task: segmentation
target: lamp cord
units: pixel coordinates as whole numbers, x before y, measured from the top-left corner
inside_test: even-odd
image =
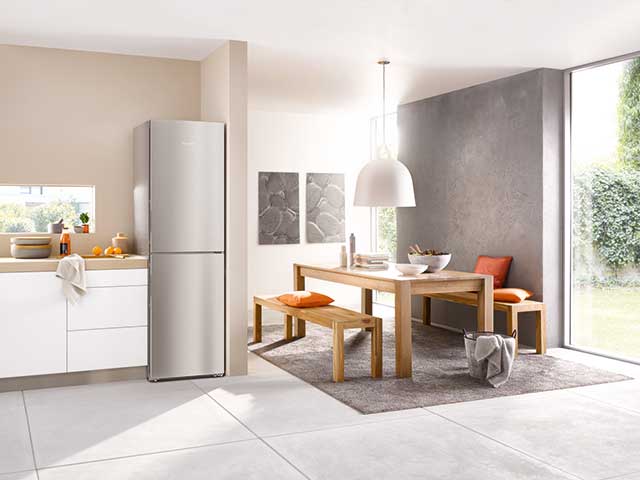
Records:
[[[386,146],[386,87],[386,62],[382,62],[383,78],[382,81],[382,127],[383,131],[382,133],[383,141],[383,145]]]

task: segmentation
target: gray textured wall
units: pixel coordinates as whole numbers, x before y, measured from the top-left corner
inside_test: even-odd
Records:
[[[400,135],[399,156],[413,174],[417,208],[398,208],[398,244],[399,258],[403,257],[409,244],[418,243],[424,248],[442,249],[453,253],[450,269],[472,270],[478,254],[514,256],[507,285],[532,290],[538,299],[553,295],[545,291],[544,238],[550,244],[552,235],[559,235],[560,218],[546,218],[544,181],[560,181],[553,178],[554,167],[559,172],[560,161],[561,121],[555,125],[551,120],[562,116],[562,72],[541,69],[400,106],[398,110],[398,124]],[[475,310],[465,306],[433,301],[433,321],[461,328],[475,328]],[[534,324],[525,317],[521,323],[521,341],[534,345]],[[561,341],[556,332],[560,318],[555,315],[548,330],[550,346]],[[560,191],[546,191],[547,201],[555,202],[559,213]],[[505,329],[504,316],[496,313],[496,329],[501,332]],[[419,316],[421,306],[419,298],[414,298],[414,316]],[[556,281],[560,266],[559,261],[553,277]],[[548,298],[555,305],[557,299]]]

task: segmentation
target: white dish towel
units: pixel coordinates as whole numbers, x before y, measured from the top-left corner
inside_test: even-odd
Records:
[[[474,356],[477,362],[487,361],[487,370],[486,379],[492,386],[496,388],[502,385],[509,379],[513,366],[515,350],[515,338],[504,338],[499,335],[484,335],[477,338]]]
[[[63,292],[66,297],[72,304],[76,304],[79,298],[87,292],[86,287],[85,261],[80,255],[72,254],[60,260],[56,272],[56,276],[62,279],[63,283]]]

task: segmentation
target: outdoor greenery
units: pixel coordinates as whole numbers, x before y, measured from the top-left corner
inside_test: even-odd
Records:
[[[619,144],[618,149],[619,161],[626,166],[636,169],[640,169],[640,58],[636,58],[635,60],[631,61],[624,71],[620,87],[620,98],[618,106],[618,126]]]
[[[0,204],[0,232],[18,233],[23,232],[47,232],[47,224],[58,221],[62,218],[67,225],[73,225],[78,218],[79,212],[78,204],[72,200],[64,201],[59,200],[33,207],[29,207],[15,203],[10,203]]]
[[[622,169],[609,169],[597,166],[578,174],[574,179],[574,245],[576,255],[582,262],[586,262],[594,246],[602,262],[615,273],[624,267],[638,265],[640,258],[640,170]]]
[[[396,214],[395,208],[391,207],[377,208],[378,236],[378,246],[377,251],[389,254],[392,260],[396,258],[397,252],[397,237]]]
[[[640,296],[637,288],[586,288],[577,290],[574,294],[572,316],[574,320],[572,326],[572,343],[578,345],[611,352],[627,357],[640,358],[640,323],[637,318],[640,310]]]
[[[576,278],[576,283],[580,285],[628,285],[631,280],[619,277],[622,271],[640,266],[640,58],[627,64],[621,80],[618,107],[618,141],[617,158],[605,165],[595,164],[575,174],[573,186],[573,250]]]

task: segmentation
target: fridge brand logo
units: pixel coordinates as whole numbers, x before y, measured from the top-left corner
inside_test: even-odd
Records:
[[[195,141],[191,140],[192,141],[187,140],[183,140],[182,142],[181,140],[181,144],[185,146],[191,146],[195,145]]]

